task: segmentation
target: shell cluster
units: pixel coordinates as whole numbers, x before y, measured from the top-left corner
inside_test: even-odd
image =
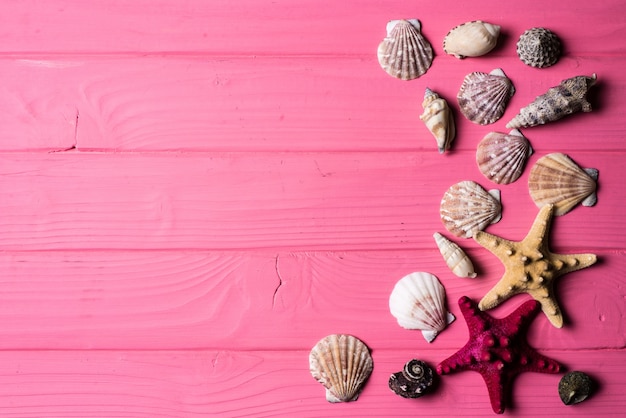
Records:
[[[538,27],[526,30],[520,37],[517,43],[517,53],[521,61],[532,67],[543,68],[554,65],[559,59],[561,52],[561,43],[558,37],[550,30]]]
[[[432,133],[436,140],[439,152],[443,153],[450,148],[456,134],[454,118],[447,102],[436,93],[426,87],[424,98],[422,105],[424,110],[420,118],[425,124],[429,131]]]
[[[527,160],[533,152],[532,148],[528,140],[523,136],[519,130],[515,129],[506,134],[497,132],[491,132],[486,135],[477,146],[476,159],[477,164],[482,174],[490,180],[498,184],[509,184],[517,180],[523,172]]]
[[[378,60],[382,68],[391,76],[404,80],[411,80],[419,77],[425,73],[431,66],[433,59],[433,54],[432,45],[421,35],[421,23],[416,19],[411,19],[407,20],[393,20],[387,23],[387,35],[379,45],[378,50]]]
[[[457,95],[457,99],[460,107],[461,112],[466,118],[475,123],[482,125],[494,123],[502,117],[509,101],[515,92],[514,86],[501,69],[495,69],[489,73],[479,72],[472,72],[465,77]]]
[[[461,248],[459,245],[437,232],[432,235],[447,265],[454,274],[459,277],[464,277],[475,278],[477,274],[474,269],[473,263],[467,255]]]
[[[475,232],[485,229],[489,225],[498,222],[501,218],[501,211],[500,194],[498,190],[487,191],[478,184],[472,181],[462,181],[453,185],[445,192],[440,204],[440,216],[443,223],[447,230],[456,236],[466,238],[471,238]]]
[[[434,381],[434,373],[432,368],[424,362],[416,359],[412,359],[405,364],[402,371],[392,374],[389,379],[389,388],[398,395],[405,398],[418,398],[426,394],[432,386]]]
[[[451,29],[445,37],[443,43],[443,48],[446,54],[450,54],[460,59],[467,57],[476,57],[484,55],[491,51],[497,44],[501,27],[498,25],[477,20],[461,24]]]

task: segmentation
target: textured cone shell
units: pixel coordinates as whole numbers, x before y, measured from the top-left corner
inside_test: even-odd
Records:
[[[548,204],[554,204],[556,216],[564,215],[580,203],[586,206],[591,206],[596,203],[597,171],[595,171],[595,178],[589,172],[582,169],[566,155],[561,153],[553,153],[540,158],[530,170],[529,181],[529,190],[531,197],[539,208]]]
[[[369,377],[373,369],[373,362],[367,346],[357,338],[349,335],[341,334],[334,334],[321,339],[312,349],[309,356],[310,369],[312,376],[326,388],[326,397],[329,402],[347,402],[356,400],[364,384]]]
[[[501,118],[505,111],[507,105],[515,90],[511,82],[499,68],[488,74],[481,72],[474,72],[467,75],[464,80],[457,95],[457,98],[461,111],[466,118],[475,123],[483,125],[494,123]]]
[[[533,152],[529,142],[518,130],[513,130],[508,134],[495,132],[491,132],[486,135],[477,146],[476,161],[481,172],[490,180],[499,184],[508,184],[517,180],[523,172],[527,159]]]
[[[447,265],[453,273],[459,277],[469,277],[473,278],[477,276],[474,270],[473,264],[464,251],[455,243],[449,240],[439,233],[434,233],[433,237]]]
[[[500,26],[488,23],[479,20],[477,21],[467,22],[457,26],[448,32],[443,42],[443,48],[445,52],[458,58],[483,56],[489,52],[496,46],[500,32]]]
[[[424,111],[420,117],[436,140],[439,152],[443,153],[451,147],[451,144],[455,137],[456,130],[453,116],[447,102],[436,93],[426,87],[424,100],[422,104]]]
[[[537,68],[545,68],[555,64],[559,59],[561,52],[561,43],[557,36],[549,30],[544,28],[532,28],[524,32],[520,37],[517,43],[517,53],[521,61],[530,66]]]
[[[439,332],[455,319],[453,315],[447,311],[445,304],[445,289],[434,275],[424,272],[415,272],[404,277],[397,282],[390,296],[389,305],[391,313],[397,320],[399,325],[404,328],[421,330],[426,340],[431,343]]]
[[[499,198],[499,192],[495,190],[488,192],[475,182],[471,181],[462,181],[450,187],[443,196],[440,206],[440,214],[442,222],[448,231],[459,237],[467,238],[471,238],[476,231],[482,230],[490,224],[498,222],[501,217],[501,206]]]
[[[420,26],[419,21],[413,19],[411,20],[398,20],[390,21],[387,26],[387,36],[379,45],[377,54],[380,65],[387,73],[394,77],[405,80],[409,80],[417,78],[424,74],[430,68],[433,58],[433,54],[432,47],[429,42],[425,40],[420,31]]]

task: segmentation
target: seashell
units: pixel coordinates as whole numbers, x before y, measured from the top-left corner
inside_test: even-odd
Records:
[[[457,26],[450,30],[444,39],[443,44],[443,51],[460,59],[467,57],[475,57],[484,55],[489,52],[496,46],[500,32],[501,26],[492,24],[478,20],[476,21],[467,22]]]
[[[421,330],[424,337],[428,342],[432,342],[437,335],[450,323],[455,320],[455,316],[448,312],[445,305],[445,290],[443,286],[435,276],[426,272],[414,272],[404,277],[397,282],[390,296],[389,305],[391,313],[397,320],[399,325],[404,328]]]
[[[459,277],[468,277],[475,278],[477,275],[474,270],[472,262],[463,250],[453,241],[449,240],[439,233],[437,231],[433,236],[438,247],[447,265],[453,273]]]
[[[526,30],[520,37],[517,43],[517,53],[521,61],[530,66],[537,68],[545,68],[551,66],[557,62],[561,53],[561,43],[558,37],[551,31],[547,29],[538,27]]]
[[[321,339],[312,349],[309,356],[310,369],[312,376],[326,388],[326,399],[331,403],[356,401],[363,387],[373,369],[373,362],[368,347],[360,340],[354,336],[342,334],[332,334]]]
[[[425,93],[424,100],[422,104],[424,111],[420,118],[426,125],[435,138],[437,143],[439,152],[443,153],[450,148],[456,134],[454,119],[451,111],[446,101],[437,94],[428,88],[426,88]]]
[[[552,87],[544,94],[539,96],[531,103],[520,110],[519,114],[514,117],[506,126],[509,129],[513,128],[530,127],[558,120],[570,114],[578,112],[588,112],[592,111],[591,104],[586,100],[586,96],[590,88],[595,84],[597,79],[596,74],[592,74],[592,76],[577,76],[562,81],[558,86]]]
[[[531,169],[528,182],[530,195],[537,206],[541,207],[547,204],[554,204],[555,208],[554,214],[558,216],[566,214],[580,202],[584,206],[593,206],[597,201],[596,191],[597,187],[598,169],[582,169],[566,155],[561,153],[552,153],[540,158]]]
[[[458,101],[461,111],[466,118],[475,123],[483,125],[493,123],[502,117],[507,105],[515,90],[511,81],[509,80],[501,69],[495,69],[488,74],[481,72],[472,72],[465,77],[457,96]]]
[[[476,161],[481,172],[490,180],[499,184],[509,184],[517,180],[523,172],[527,160],[533,151],[528,140],[523,136],[519,130],[513,129],[507,134],[496,132],[491,132],[486,135],[477,146]]]
[[[421,23],[416,19],[410,19],[408,20],[393,20],[387,23],[387,37],[379,44],[377,53],[379,62],[382,68],[389,74],[394,77],[404,80],[409,80],[417,78],[424,74],[430,68],[433,58],[433,54],[432,45],[421,35]]]
[[[500,192],[496,190],[487,191],[475,182],[471,181],[462,181],[450,187],[445,193],[440,203],[440,214],[442,222],[448,231],[459,237],[471,238],[476,231],[482,230],[490,224],[498,222],[501,218],[501,213]]]
[[[398,395],[405,398],[418,398],[426,394],[433,384],[434,380],[434,373],[432,368],[424,362],[416,359],[412,359],[404,365],[403,370],[391,375],[389,381],[389,388]]]
[[[582,402],[588,398],[593,391],[594,383],[588,375],[579,371],[572,371],[572,372],[565,374],[561,379],[558,386],[559,395],[562,401],[566,405],[571,405]]]

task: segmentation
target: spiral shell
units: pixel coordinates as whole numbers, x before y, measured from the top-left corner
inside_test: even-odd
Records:
[[[455,316],[448,312],[445,303],[445,290],[443,286],[435,276],[426,272],[414,272],[400,279],[393,288],[389,301],[390,312],[396,318],[399,325],[404,328],[421,330],[424,337],[428,342],[432,342],[438,334],[450,323],[455,320]]]
[[[404,365],[403,370],[391,375],[389,381],[389,387],[396,394],[405,398],[418,398],[426,394],[433,384],[434,380],[434,373],[432,368],[424,362],[416,359],[412,359]]]
[[[426,87],[424,99],[422,104],[424,111],[420,117],[436,140],[439,152],[443,153],[451,147],[451,144],[455,137],[456,131],[453,115],[447,102],[436,93]]]
[[[450,30],[444,39],[443,44],[444,52],[460,59],[467,57],[475,57],[484,55],[489,52],[496,46],[500,32],[501,26],[477,20],[475,21],[467,22],[457,26]]]
[[[416,19],[408,20],[392,20],[387,25],[387,37],[379,44],[377,53],[379,62],[382,68],[389,74],[394,77],[404,80],[409,80],[417,78],[424,74],[430,68],[433,58],[433,54],[432,45],[421,35],[421,23]]]
[[[309,356],[310,371],[313,377],[326,388],[326,398],[330,403],[356,401],[373,368],[373,362],[368,347],[360,340],[354,336],[342,334],[332,334],[321,339],[312,349]]]
[[[515,129],[506,134],[497,132],[491,132],[486,135],[477,146],[476,161],[481,172],[490,180],[499,184],[508,184],[517,180],[523,172],[527,160],[533,151],[528,140],[523,136],[519,130]]]
[[[488,74],[481,72],[474,72],[466,75],[458,93],[457,98],[461,111],[466,118],[475,123],[482,125],[490,124],[495,122],[501,118],[511,97],[515,92],[514,86],[501,69],[495,69]]]
[[[482,230],[490,224],[498,222],[501,218],[501,211],[500,194],[498,190],[490,190],[489,192],[473,181],[462,181],[448,188],[441,201],[440,208],[441,220],[448,231],[459,237],[467,238],[471,238],[476,231]]]
[[[551,31],[547,29],[538,27],[526,30],[520,37],[517,43],[517,53],[521,61],[532,67],[539,68],[545,68],[554,65],[559,59],[561,52],[561,44],[559,38]]]
[[[547,204],[555,204],[555,215],[559,216],[567,213],[580,203],[584,206],[593,206],[597,201],[596,191],[597,187],[598,169],[582,169],[566,155],[561,153],[553,153],[540,158],[531,169],[528,184],[531,197],[539,208]]]
[[[477,275],[474,270],[473,264],[465,252],[457,244],[441,235],[440,233],[436,232],[433,236],[438,247],[447,265],[453,273],[459,277],[468,277],[475,278]]]

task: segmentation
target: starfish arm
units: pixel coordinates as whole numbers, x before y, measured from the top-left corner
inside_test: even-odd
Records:
[[[496,284],[481,300],[478,305],[479,309],[483,311],[494,308],[504,301],[508,299],[512,296],[519,293],[518,289],[510,284],[516,282],[506,273]]]
[[[495,369],[494,366],[480,372],[487,387],[491,405],[494,412],[501,415],[505,409],[506,399],[505,401],[506,385],[506,381],[504,373],[500,370]]]
[[[523,241],[526,242],[531,241],[535,241],[531,243],[538,246],[543,244],[544,239],[548,233],[550,227],[554,206],[553,204],[547,204],[540,208],[538,215],[537,215],[533,224],[526,237]]]
[[[550,255],[556,260],[555,263],[559,263],[562,266],[559,271],[559,275],[561,275],[574,271],[586,268],[596,263],[597,261],[597,255],[589,253],[585,254],[557,254],[551,253]]]
[[[528,293],[541,304],[541,309],[553,326],[557,328],[562,328],[563,324],[563,320],[562,313],[559,307],[552,290],[547,287],[535,290],[529,290]]]
[[[515,243],[511,241],[502,238],[483,231],[478,231],[474,233],[473,237],[476,242],[495,255],[500,258],[513,248],[515,245]]]

